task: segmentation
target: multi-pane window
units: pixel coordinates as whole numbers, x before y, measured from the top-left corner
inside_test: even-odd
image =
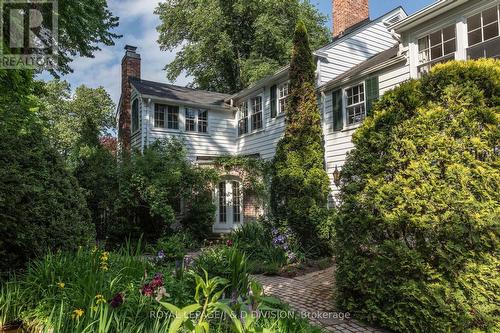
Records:
[[[179,129],[179,107],[175,106],[168,106],[167,113],[167,128],[170,129]]]
[[[208,133],[208,110],[186,109],[185,114],[185,130],[189,132],[195,132],[197,131],[201,133]]]
[[[154,127],[157,128],[165,128],[165,110],[167,107],[166,105],[156,104],[155,103],[154,123]]]
[[[238,123],[238,135],[242,135],[248,133],[248,118],[249,114],[248,109],[248,102],[244,101],[240,106],[240,117]]]
[[[198,132],[203,133],[207,133],[208,131],[208,111],[206,110],[199,110],[198,113]]]
[[[285,112],[287,102],[287,98],[289,93],[289,83],[285,83],[278,87],[278,113],[282,114],[283,113]]]
[[[179,129],[179,108],[176,106],[172,106],[160,104],[155,104],[154,123],[154,127],[157,128]]]
[[[132,104],[132,133],[135,133],[139,128],[139,123],[140,119],[139,114],[139,106],[138,99],[135,99]]]
[[[192,132],[196,131],[196,111],[192,109],[186,109],[185,114],[185,130],[188,131]]]
[[[236,181],[232,181],[232,187],[233,207],[233,223],[237,223],[241,222],[241,212],[240,214],[241,208],[241,194],[240,183]]]
[[[251,99],[252,107],[252,113],[251,117],[252,131],[254,131],[262,128],[263,124],[262,109],[262,96],[258,96]]]
[[[356,124],[361,123],[366,116],[365,101],[365,96],[364,83],[346,89],[346,119],[347,125],[352,125]]]
[[[469,48],[467,51],[468,58],[472,58],[474,59],[484,57],[500,57],[500,42],[497,37],[500,35],[499,26],[499,6],[495,6],[475,15],[472,16],[467,19],[468,41]]]
[[[426,72],[434,65],[438,63],[454,59],[454,55],[456,51],[456,25],[451,25],[449,26],[423,37],[418,40],[419,64],[424,64],[418,68],[419,73]]]
[[[226,197],[226,182],[220,182],[219,185],[219,189],[218,194],[219,198],[219,223],[226,223],[227,219]]]

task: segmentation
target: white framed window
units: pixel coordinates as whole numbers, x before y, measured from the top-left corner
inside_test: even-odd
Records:
[[[199,110],[198,113],[198,132],[203,133],[207,133],[208,131],[208,111],[206,110]]]
[[[365,91],[364,82],[359,84],[345,89],[345,106],[346,122],[347,126],[355,125],[360,123],[366,118]]]
[[[185,130],[189,132],[195,132],[196,130],[196,111],[192,109],[186,109],[185,112]]]
[[[186,108],[185,111],[185,132],[191,132],[208,133],[208,112],[209,111],[205,110]]]
[[[475,59],[483,57],[491,57],[500,58],[500,12],[500,6],[497,5],[467,18],[467,34],[468,42],[467,57],[470,59]]]
[[[178,130],[179,128],[179,106],[173,106],[161,104],[155,104],[154,121],[154,128],[164,128]]]
[[[262,96],[257,96],[251,99],[252,110],[251,119],[251,127],[252,131],[255,131],[263,128],[263,123]]]
[[[248,121],[249,113],[248,102],[246,101],[240,105],[239,112],[238,131],[238,135],[243,135],[248,133]]]
[[[132,111],[131,118],[132,126],[131,124],[132,129],[132,133],[134,133],[138,131],[140,126],[139,104],[139,102],[137,98],[132,102]]]
[[[419,74],[428,72],[433,65],[450,60],[455,59],[455,52],[457,51],[457,47],[456,24],[453,24],[446,27],[422,37],[418,39],[418,61],[419,65],[418,70]]]
[[[282,84],[278,87],[278,114],[284,114],[286,109],[288,95],[289,95],[289,82]]]

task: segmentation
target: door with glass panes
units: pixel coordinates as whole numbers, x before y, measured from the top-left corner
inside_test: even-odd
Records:
[[[218,183],[215,191],[216,207],[217,207],[216,214],[216,222],[214,226],[214,231],[228,231],[233,229],[243,221],[242,204],[242,194],[241,183],[236,180],[225,180]]]

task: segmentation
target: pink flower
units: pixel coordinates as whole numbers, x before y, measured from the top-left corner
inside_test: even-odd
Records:
[[[226,242],[226,244],[228,247],[232,247],[233,245],[233,241],[230,239],[229,238]]]
[[[149,284],[145,284],[140,292],[145,296],[151,297],[153,295],[154,291],[153,287]]]

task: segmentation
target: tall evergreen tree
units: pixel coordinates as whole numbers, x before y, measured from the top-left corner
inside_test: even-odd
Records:
[[[317,246],[322,244],[321,238],[324,233],[322,227],[327,221],[327,201],[329,189],[329,180],[324,168],[324,150],[320,115],[314,83],[315,77],[315,67],[305,25],[300,21],[295,30],[293,51],[290,69],[290,91],[289,100],[286,111],[286,127],[284,136],[278,144],[274,162],[271,190],[271,208],[274,216],[279,223],[286,224],[294,231],[303,246],[310,249],[314,247],[322,253],[325,249]]]

